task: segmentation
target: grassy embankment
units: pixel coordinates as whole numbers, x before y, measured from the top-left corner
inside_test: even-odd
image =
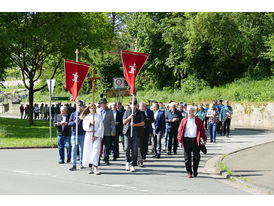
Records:
[[[29,147],[46,146],[53,147],[57,145],[56,128],[52,127],[52,141],[50,141],[49,128],[49,121],[34,121],[35,126],[28,126],[28,120],[15,119],[7,118],[0,118],[0,148],[7,147]]]
[[[143,91],[137,90],[137,97],[138,101],[146,101],[146,103],[148,99],[153,99],[162,102],[167,102],[170,100],[177,102],[189,102],[187,103],[196,102],[206,102],[211,101],[215,99],[227,99],[234,102],[274,102],[274,77],[271,77],[260,80],[253,80],[246,78],[240,79],[232,83],[217,87],[212,88],[208,87],[202,88],[203,89],[197,88],[192,91],[194,92],[188,93],[182,91],[184,90],[177,90],[170,88],[165,88],[162,90],[155,90]],[[35,93],[35,102],[48,102],[48,91],[43,93]],[[80,89],[79,98],[89,102],[92,100],[92,94],[85,95],[81,94],[81,90]],[[53,96],[70,96],[69,92],[64,91],[62,92],[54,92]],[[120,100],[124,103],[128,103],[131,97],[124,97]],[[117,101],[117,98],[108,98],[108,102]],[[97,102],[99,99],[99,93],[95,95]]]

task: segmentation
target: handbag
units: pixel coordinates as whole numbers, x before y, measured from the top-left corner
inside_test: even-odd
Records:
[[[207,154],[207,149],[202,138],[200,138],[200,146],[199,144],[200,151],[204,152],[203,153],[203,154]]]

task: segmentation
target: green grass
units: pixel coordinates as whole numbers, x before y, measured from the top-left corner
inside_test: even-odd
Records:
[[[240,102],[274,102],[274,77],[270,78],[260,80],[252,80],[247,78],[243,78],[228,84],[218,87],[211,88],[207,87],[189,94],[185,93],[181,90],[166,89],[161,91],[152,90],[148,91],[138,91],[137,96],[138,100],[143,100],[152,99],[163,102],[167,102],[170,100],[177,102],[187,102],[189,103],[194,102],[211,101],[215,99],[227,99],[231,101]]]
[[[0,148],[7,147],[37,147],[44,146],[55,147],[57,144],[57,137],[56,128],[52,127],[52,141],[50,141],[49,128],[49,121],[34,121],[34,126],[28,126],[28,120],[15,119],[9,118],[0,118]]]
[[[169,87],[162,90],[157,90],[153,89],[145,91],[139,90],[137,88],[137,97],[138,101],[146,101],[146,103],[148,99],[153,99],[159,102],[168,102],[172,100],[176,102],[185,102],[189,103],[210,102],[215,99],[227,99],[234,102],[274,102],[274,76],[259,80],[255,80],[248,78],[244,78],[236,80],[232,83],[226,84],[222,86],[213,88],[207,87],[204,88],[191,93],[184,93],[183,90],[175,89]],[[47,89],[46,91],[40,92],[35,93],[34,98],[34,102],[49,102],[49,96]],[[79,95],[79,99],[83,100],[86,102],[92,102],[92,94],[83,94],[83,91],[80,90]],[[71,96],[69,92],[64,90],[60,91],[56,88],[54,91],[53,96],[60,96],[69,97]],[[121,102],[124,104],[128,104],[131,97],[121,97]],[[119,99],[116,97],[114,98],[107,98],[109,102],[117,101]],[[98,102],[100,94],[96,92],[95,97],[95,101]]]
[[[219,164],[219,168],[223,171],[227,173],[228,175],[232,175],[232,171],[225,165],[223,161],[222,160]]]

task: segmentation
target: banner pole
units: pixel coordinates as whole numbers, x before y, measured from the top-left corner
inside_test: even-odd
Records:
[[[134,113],[134,100],[135,96],[133,93],[132,98],[132,116]],[[133,126],[131,126],[131,139],[133,136]],[[131,120],[131,125],[133,122],[133,117]]]
[[[52,79],[50,79],[50,84],[49,99],[50,103],[49,104],[49,119],[50,133],[50,141],[52,141],[52,135],[51,120],[51,99],[52,93],[51,95],[52,91],[51,92],[52,88]]]
[[[134,110],[133,112],[134,108],[135,95],[133,93],[132,98],[132,115],[134,114]],[[135,45],[135,52],[137,52],[137,40],[136,38]],[[133,137],[133,126],[131,126],[131,137]],[[133,124],[133,117],[131,120],[131,124]],[[134,83],[135,85],[135,80]],[[135,73],[135,70],[134,71]]]
[[[76,147],[78,144],[78,120],[79,122],[78,117],[78,96],[75,101],[76,107],[76,123],[77,121],[76,126]],[[77,48],[75,52],[76,56],[76,62],[78,62],[78,54],[79,52]]]

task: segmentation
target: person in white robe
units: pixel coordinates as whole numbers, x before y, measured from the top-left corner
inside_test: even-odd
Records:
[[[93,116],[92,112],[94,107],[90,104],[83,112],[81,117],[83,120],[83,129],[86,131],[85,138],[83,156],[83,163],[82,163],[84,167],[89,167],[90,169],[91,170],[87,173],[90,174],[94,174],[98,175],[102,173],[99,172],[98,165],[101,147],[101,138],[103,138],[104,133],[104,129],[103,120],[101,116],[95,112],[94,117],[94,122],[93,120]],[[93,126],[95,122],[94,131],[94,138],[93,135]]]

